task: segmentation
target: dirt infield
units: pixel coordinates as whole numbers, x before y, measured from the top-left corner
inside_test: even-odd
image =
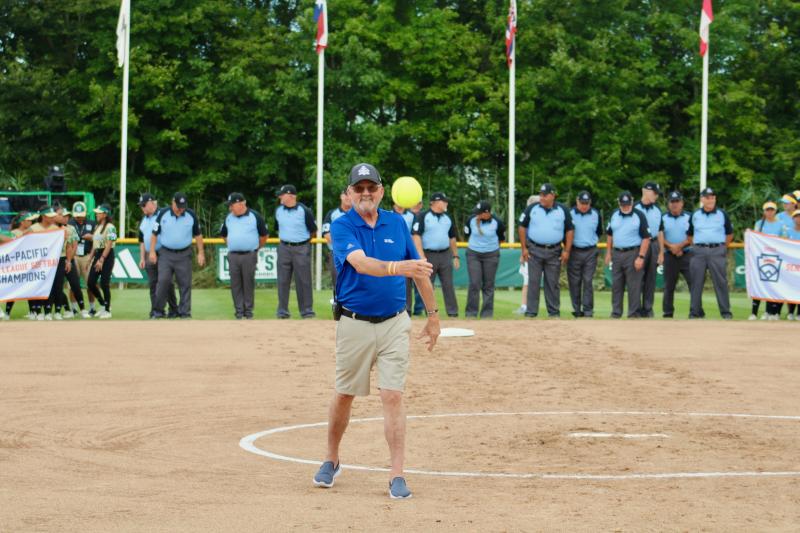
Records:
[[[416,342],[406,398],[408,415],[455,414],[466,416],[409,419],[407,468],[484,475],[469,477],[408,474],[413,500],[391,502],[386,495],[387,473],[345,469],[332,490],[317,489],[310,485],[315,466],[263,457],[240,448],[242,437],[273,428],[324,421],[332,389],[334,325],[331,321],[6,323],[0,330],[0,531],[372,530],[401,527],[411,531],[628,530],[798,530],[800,514],[800,466],[800,360],[796,348],[800,325],[781,323],[582,321],[449,322],[445,325],[475,328],[476,337],[443,339],[432,355]],[[343,441],[343,462],[370,467],[385,467],[389,461],[380,421],[353,423]],[[299,459],[322,459],[326,428],[308,427],[262,437],[253,443],[258,449]],[[353,417],[380,417],[380,404],[375,395],[356,401]],[[108,348],[88,351],[88,339],[107,339]],[[711,416],[732,414],[782,415],[790,418]]]

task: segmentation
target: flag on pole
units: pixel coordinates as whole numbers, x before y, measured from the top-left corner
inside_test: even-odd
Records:
[[[128,6],[129,0],[122,0],[121,4],[116,32],[117,38],[116,44],[118,60],[118,64],[120,67],[124,65],[127,60],[126,40],[126,36],[129,29],[129,21],[127,20]]]
[[[328,30],[327,9],[325,0],[316,0],[314,10],[314,18],[317,28],[315,43],[316,51],[319,55],[327,46],[328,42]]]
[[[710,25],[713,21],[712,0],[703,0],[703,6],[701,12],[701,17],[699,33],[700,39],[700,55],[704,56],[707,51],[709,40],[709,33]]]
[[[517,17],[516,0],[510,0],[508,17],[505,35],[507,62],[509,67],[512,63],[514,58],[515,38],[517,30]]]

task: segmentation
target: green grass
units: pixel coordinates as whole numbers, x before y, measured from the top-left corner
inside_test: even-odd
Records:
[[[194,289],[192,293],[192,318],[207,320],[234,319],[230,291],[224,288],[209,289]],[[115,319],[129,320],[146,319],[149,313],[149,293],[143,289],[131,288],[120,290],[112,287],[112,312]],[[495,319],[519,319],[524,318],[513,313],[521,303],[521,290],[498,289],[495,295]],[[274,319],[277,305],[277,291],[275,287],[257,288],[255,316],[259,319]],[[332,315],[329,302],[332,294],[329,290],[314,292],[314,306],[318,319],[330,319]],[[735,319],[746,319],[750,313],[750,301],[745,293],[733,292],[730,299]],[[611,306],[611,293],[607,291],[595,291],[595,318],[609,318]],[[689,296],[688,292],[678,292],[675,298],[676,318],[688,318]],[[713,291],[707,291],[704,296],[704,307],[708,318],[719,319],[719,313]],[[563,318],[571,318],[571,307],[568,292],[561,291],[561,313]],[[13,310],[12,319],[22,318],[28,310],[26,302],[18,302]],[[462,318],[466,301],[466,290],[457,290],[460,314]],[[293,318],[299,318],[294,291],[290,299],[290,310]],[[657,291],[655,305],[656,317],[661,316],[661,293]],[[539,315],[541,320],[546,313],[542,293]],[[438,288],[436,292],[440,310],[444,313],[444,305]]]

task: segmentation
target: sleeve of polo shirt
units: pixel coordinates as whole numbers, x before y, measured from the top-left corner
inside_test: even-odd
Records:
[[[312,235],[317,231],[317,225],[312,212],[311,209],[304,205],[303,204],[303,208],[305,213],[305,223],[308,230]]]
[[[497,236],[500,241],[506,241],[506,227],[503,221],[497,217],[493,216],[497,223]]]
[[[338,223],[331,226],[331,234],[333,245],[333,250],[334,256],[340,260],[344,264],[347,260],[347,256],[354,251],[363,249],[351,224],[345,223]]]
[[[662,214],[660,217],[660,222],[658,231],[660,232],[664,231],[664,216],[666,216],[666,214]]]
[[[138,232],[138,242],[140,243],[144,243],[144,237],[143,233],[140,228]]]
[[[264,237],[268,236],[268,228],[266,223],[263,217],[257,211],[251,210],[254,215],[256,219],[256,223],[259,236]]]
[[[277,214],[278,211],[276,207],[274,214],[275,222],[275,230],[276,234],[278,233],[279,229],[279,222]]]
[[[529,226],[530,218],[530,214],[533,207],[538,204],[534,203],[526,207],[526,208],[520,216],[519,220],[520,226],[525,227]]]
[[[726,211],[722,210],[721,210],[723,214],[724,218],[724,223],[725,233],[726,235],[730,235],[733,233],[733,229],[731,221]]]
[[[457,235],[455,227],[456,227],[453,218],[448,215],[446,215],[449,219],[450,217],[451,224],[450,228],[448,232],[448,237],[451,238],[457,238]]]
[[[162,208],[158,213],[155,221],[153,227],[152,233],[157,235],[161,233],[161,221],[164,215],[168,208]]]
[[[428,212],[426,209],[426,211],[422,211],[417,215],[415,220],[412,226],[412,235],[420,235],[424,233],[425,227],[425,217]]]
[[[223,222],[220,228],[219,233],[221,237],[226,238],[228,234],[227,221],[227,216],[226,218]]]
[[[563,212],[565,217],[564,228],[565,228],[565,232],[574,230],[574,226],[571,215],[568,209],[563,205],[559,204],[559,206]]]
[[[598,209],[597,211],[598,219],[598,223],[596,229],[596,233],[598,237],[601,237],[603,233],[603,219],[602,214]]]
[[[649,230],[649,226],[647,222],[647,218],[641,211],[634,209],[634,212],[638,217],[640,221],[639,236],[643,239],[647,238],[651,238],[651,234]]]
[[[187,213],[191,215],[193,219],[192,231],[192,235],[196,237],[197,236],[201,235],[200,227],[198,218],[193,210],[189,209],[187,209]]]
[[[613,219],[614,214],[616,214],[616,211],[614,211],[609,219],[608,224],[606,228],[606,234],[613,237],[613,230],[611,226],[611,222]]]
[[[694,227],[693,223],[694,219],[694,213],[690,215],[689,223],[689,227],[687,233],[690,237],[694,235]]]
[[[469,236],[471,232],[471,227],[470,229],[471,222],[475,217],[477,215],[473,215],[468,218],[468,219],[464,227],[464,233],[466,237],[470,237]]]
[[[329,210],[324,217],[322,227],[322,236],[323,236],[330,232],[332,214],[333,210]]]
[[[404,220],[403,219],[401,230],[404,236],[406,253],[405,256],[406,259],[415,260],[420,259],[419,254],[410,232],[408,230]]]

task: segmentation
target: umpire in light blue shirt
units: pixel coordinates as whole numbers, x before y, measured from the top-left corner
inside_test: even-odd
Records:
[[[573,243],[574,228],[569,212],[565,206],[555,202],[556,192],[552,184],[544,183],[539,190],[539,201],[528,206],[520,217],[518,230],[523,262],[527,262],[529,275],[526,317],[536,317],[539,309],[540,283],[543,276],[546,306],[549,317],[560,317],[560,267],[568,261]]]
[[[592,206],[592,197],[588,191],[581,191],[577,197],[576,205],[570,210],[570,214],[574,228],[573,244],[567,264],[567,276],[571,301],[573,308],[573,314],[576,318],[593,316],[593,278],[597,268],[597,245],[600,237],[603,233],[603,223],[601,213]]]
[[[621,318],[623,311],[623,300],[626,287],[628,291],[628,318],[640,318],[642,279],[645,259],[651,237],[645,215],[633,207],[633,199],[630,192],[624,190],[618,197],[619,208],[612,213],[607,228],[607,244],[605,263],[612,266],[612,318]]]
[[[327,247],[329,252],[328,259],[328,266],[332,281],[332,285],[335,289],[337,278],[337,273],[333,259],[333,252],[332,239],[330,231],[331,224],[337,219],[347,213],[351,208],[349,196],[346,189],[340,193],[340,205],[337,207],[328,211],[323,218],[322,229],[321,233],[323,238],[327,241]]]
[[[480,318],[491,318],[493,314],[493,306],[496,274],[500,259],[500,244],[506,240],[505,231],[505,224],[491,212],[491,204],[486,201],[482,201],[477,204],[474,214],[468,219],[463,231],[468,238],[468,244],[466,255],[469,280],[468,297],[465,313],[465,317],[477,317],[481,292],[483,296],[483,304],[480,310]]]
[[[446,311],[449,317],[458,317],[458,309],[453,280],[453,268],[458,269],[460,265],[457,247],[455,225],[451,217],[446,213],[449,201],[444,192],[436,192],[431,195],[429,209],[420,213],[412,228],[412,235],[421,258],[433,264],[431,279],[432,284],[438,274],[444,298]]]
[[[160,210],[153,225],[149,256],[151,263],[158,263],[158,277],[156,311],[152,318],[163,318],[163,314],[160,310],[164,309],[168,294],[172,287],[173,275],[177,283],[180,296],[178,311],[180,318],[191,318],[192,253],[191,249],[192,239],[195,238],[197,249],[197,260],[200,267],[205,265],[204,245],[198,219],[194,211],[188,208],[188,199],[185,193],[177,192],[174,196],[170,207]],[[161,242],[161,249],[157,250],[159,235]]]
[[[230,211],[220,229],[220,235],[225,239],[228,251],[227,256],[229,267],[232,298],[234,305],[236,319],[253,319],[255,283],[255,276],[258,259],[258,251],[266,242],[268,235],[268,229],[262,216],[257,212],[248,208],[245,197],[240,193],[233,192],[228,196],[227,201]]]
[[[291,281],[294,276],[298,305],[302,318],[313,318],[315,314],[313,307],[313,296],[311,280],[311,248],[310,239],[317,230],[316,222],[310,209],[297,201],[297,191],[293,185],[283,185],[277,194],[281,205],[275,210],[276,228],[280,241],[278,248],[278,300],[277,317],[282,320],[290,317],[288,306]]]
[[[140,221],[138,238],[140,251],[140,259],[139,268],[145,270],[148,278],[151,305],[150,316],[164,315],[164,308],[157,308],[158,264],[150,261],[149,256],[154,225],[159,212],[156,199],[151,193],[143,193],[140,197],[138,202],[143,214],[142,220]],[[173,285],[170,279],[170,285],[167,295],[167,303],[169,307],[169,318],[178,317],[178,308]],[[160,234],[156,241],[156,254],[161,249]]]
[[[664,286],[662,308],[664,318],[672,318],[674,314],[674,295],[679,275],[683,275],[691,291],[690,261],[693,255],[688,232],[690,223],[690,215],[684,211],[684,202],[682,194],[676,190],[668,195],[668,210],[662,215],[659,234],[660,253],[658,262],[663,265]]]
[[[706,269],[710,273],[722,319],[732,319],[727,278],[727,247],[733,239],[733,230],[731,222],[726,212],[716,207],[716,191],[709,187],[701,191],[701,208],[692,213],[688,232],[691,237],[694,254],[690,261],[691,299],[690,318],[704,318],[705,314],[703,309],[702,298]]]
[[[649,181],[643,185],[641,200],[634,207],[642,212],[647,220],[650,237],[649,247],[645,256],[644,262],[640,314],[644,318],[650,318],[654,316],[653,308],[655,295],[658,260],[660,252],[658,237],[662,213],[657,204],[661,189],[657,183]]]

